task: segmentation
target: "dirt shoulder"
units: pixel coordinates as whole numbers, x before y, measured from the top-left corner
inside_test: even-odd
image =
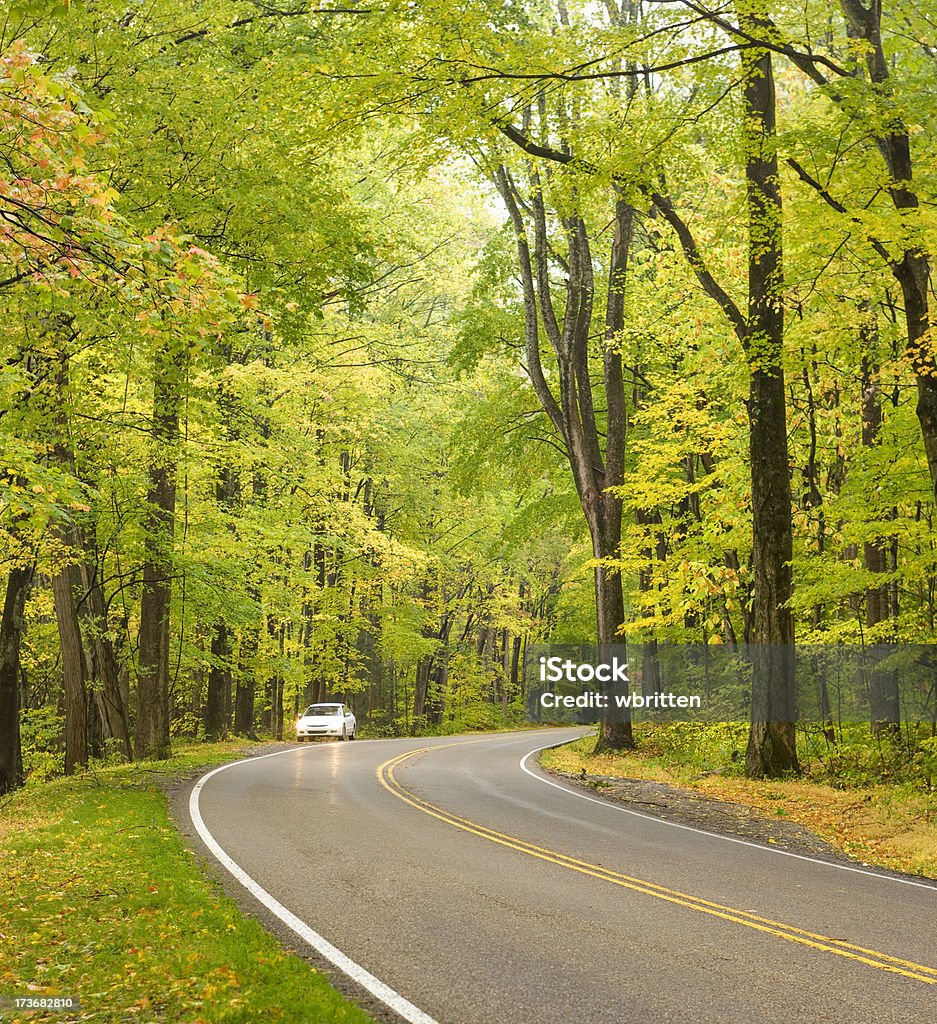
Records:
[[[763,782],[711,773],[693,780],[675,779],[666,770],[634,755],[592,757],[588,740],[543,752],[540,766],[566,782],[636,812],[685,825],[783,849],[790,852],[862,867],[876,867],[918,877],[937,878],[937,827],[931,799],[882,787],[843,791],[804,780]]]
[[[772,819],[750,806],[726,801],[666,783],[596,774],[578,774],[557,770],[550,770],[553,775],[611,801],[624,805],[629,809],[680,824],[760,843],[775,845],[782,849],[841,862],[856,863],[805,827],[790,821]]]

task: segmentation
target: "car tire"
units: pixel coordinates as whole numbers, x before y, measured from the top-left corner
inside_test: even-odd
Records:
[[[356,728],[348,738],[352,741],[356,740],[357,736]]]
[[[297,742],[301,743],[304,742],[305,738],[306,737],[297,736]]]

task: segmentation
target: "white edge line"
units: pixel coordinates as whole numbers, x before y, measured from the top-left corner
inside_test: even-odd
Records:
[[[558,743],[547,744],[530,751],[521,758],[519,766],[525,773],[536,780],[568,794],[632,816],[667,826],[722,840],[769,853],[776,854],[840,870],[937,892],[937,885],[921,882],[829,861],[726,835],[671,821],[624,807],[619,804],[593,797],[546,778],[527,767],[528,758],[545,750],[552,749],[574,741],[564,740]]]
[[[263,888],[234,861],[219,844],[206,826],[199,809],[199,799],[202,788],[214,776],[227,769],[266,758],[297,752],[298,748],[249,758],[223,765],[202,776],[192,790],[189,800],[189,814],[198,835],[221,865],[249,892],[273,914],[321,956],[410,1024],[439,1024],[435,1020],[354,961],[285,907]]]

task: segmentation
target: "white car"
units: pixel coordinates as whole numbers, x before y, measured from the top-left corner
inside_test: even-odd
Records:
[[[346,705],[335,703],[310,705],[296,722],[296,737],[299,742],[318,737],[336,737],[342,740],[355,740],[357,727],[355,716]]]

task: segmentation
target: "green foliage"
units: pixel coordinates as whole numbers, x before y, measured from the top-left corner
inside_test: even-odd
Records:
[[[0,348],[0,545],[5,566],[37,564],[21,659],[37,711],[61,704],[58,644],[48,582],[69,562],[100,583],[104,620],[81,622],[86,641],[106,637],[120,672],[135,681],[143,566],[154,537],[149,490],[154,468],[174,469],[177,519],[159,540],[172,583],[170,638],[174,736],[201,731],[209,676],[256,689],[252,727],[276,733],[303,702],[330,694],[350,701],[375,732],[478,728],[517,720],[521,682],[512,663],[516,643],[581,641],[594,633],[591,548],[563,444],[531,387],[514,229],[491,181],[498,168],[543,201],[548,293],[558,305],[570,273],[570,218],[580,218],[595,260],[589,366],[621,355],[628,402],[621,547],[605,564],[626,587],[625,637],[732,644],[750,633],[753,592],[747,393],[752,362],[696,276],[652,192],[662,188],[682,214],[708,270],[742,309],[748,264],[744,169],[751,143],[740,115],[739,62],[718,26],[700,20],[687,32],[681,5],[566,5],[465,2],[393,3],[360,16],[267,10],[236,0],[196,8],[175,0],[143,8],[114,1],[69,6],[23,0],[4,29],[0,99],[0,302],[7,327]],[[904,3],[886,14],[884,44],[892,76],[887,88],[873,87],[840,18],[814,2],[776,7],[776,33],[797,51],[824,53],[825,86],[776,53],[779,151],[784,211],[787,412],[794,506],[793,609],[800,641],[933,641],[937,627],[934,511],[899,298],[881,251],[934,248],[934,23],[927,6]],[[634,206],[622,329],[604,336],[611,215],[621,198]],[[919,205],[896,217],[875,134],[900,121],[910,132]],[[152,405],[161,369],[179,403],[179,437],[156,436]],[[30,733],[30,768],[50,772],[52,745]],[[605,397],[596,377],[591,390],[599,437],[607,435]],[[556,390],[561,360],[543,341],[543,376]],[[931,772],[924,737],[915,737],[912,771]],[[889,614],[871,622],[870,600],[887,590]],[[691,744],[672,737],[674,756],[696,757]],[[711,736],[700,749],[725,752],[726,737]],[[530,151],[532,143],[572,159],[554,160]]]
[[[909,786],[913,789],[932,790],[935,773],[934,740],[927,726],[906,725],[896,733],[885,732],[873,738],[865,726],[853,724],[836,727],[835,743],[828,742],[819,729],[808,731],[803,738],[804,753],[810,760],[809,777],[839,789],[850,789],[880,784]]]
[[[819,725],[805,728],[799,736],[799,756],[806,780],[841,790],[860,789],[880,785],[902,785],[927,794],[933,790],[935,744],[927,726],[906,726],[898,733],[872,736],[865,724],[838,724],[831,740]],[[636,726],[641,764],[681,781],[692,781],[714,774],[727,778],[743,777],[747,724],[738,722],[702,723],[683,723],[660,725],[642,723]],[[588,736],[569,745],[570,750],[583,757],[592,756],[594,737]],[[553,766],[561,766],[562,761],[550,762]]]
[[[59,711],[56,707],[46,706],[24,710],[21,719],[21,738],[24,772],[29,778],[38,781],[43,781],[61,774],[64,769],[64,751],[61,740],[63,724]]]

